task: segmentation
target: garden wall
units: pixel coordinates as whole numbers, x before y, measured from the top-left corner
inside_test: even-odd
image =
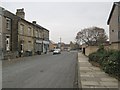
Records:
[[[100,46],[89,46],[85,48],[85,55],[87,56],[92,53],[97,51],[99,47]],[[120,43],[112,43],[111,45],[107,45],[103,47],[107,50],[113,50],[111,49],[116,50],[120,50]]]

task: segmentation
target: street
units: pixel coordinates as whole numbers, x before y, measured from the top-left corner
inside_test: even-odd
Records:
[[[5,88],[72,88],[76,87],[74,85],[76,76],[75,74],[76,70],[77,56],[77,52],[62,52],[61,54],[53,55],[52,54],[52,53],[47,54],[43,55],[39,55],[30,57],[25,57],[20,60],[14,61],[9,61],[13,63],[8,63],[8,61],[4,61],[6,62],[3,61],[2,74],[2,87]]]

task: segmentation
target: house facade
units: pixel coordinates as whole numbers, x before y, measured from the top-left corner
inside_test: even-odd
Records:
[[[23,56],[27,56],[34,55],[38,54],[39,55],[43,53],[47,53],[49,48],[49,31],[36,23],[36,21],[31,22],[33,23],[27,21],[24,19],[25,17],[24,9],[18,9],[16,13],[17,16],[21,17],[21,18],[18,23],[18,27],[19,25],[18,30],[20,32],[18,32],[19,52],[21,57],[21,55]]]
[[[3,20],[3,10],[4,10],[1,6],[0,8],[0,60],[3,59],[3,37],[2,39],[3,35],[3,24],[2,26],[3,22],[2,24]]]
[[[17,9],[16,16],[20,17],[19,18],[17,25],[18,25],[17,34],[17,42],[18,42],[16,46],[17,46],[17,50],[20,57],[23,56],[30,56],[34,54],[34,46],[33,42],[34,44],[33,35],[33,24],[29,22],[27,20],[26,21],[24,17],[25,17],[24,9]]]
[[[33,25],[25,20],[23,19],[21,19],[18,23],[18,47],[19,55],[21,56],[25,56],[34,55],[34,46],[33,31]]]
[[[43,28],[43,53],[47,53],[49,50],[49,31],[47,29]]]
[[[36,54],[43,53],[48,51],[49,43],[49,31],[46,29],[37,24],[29,22],[30,21],[25,20],[25,14],[24,9],[17,9],[16,15],[8,11],[1,7],[0,8],[0,59],[6,59],[20,57],[27,56],[31,56]]]
[[[17,26],[15,24],[17,23],[18,17],[12,13],[8,11],[3,8],[2,7],[0,12],[2,12],[1,17],[1,45],[2,49],[1,47],[2,54],[2,58],[7,59],[11,58],[15,58],[16,56],[16,52],[14,52],[13,47],[14,41],[14,37],[13,39],[14,33],[13,34],[14,30],[17,30]]]
[[[34,28],[33,32],[34,36],[34,50],[35,54],[41,54],[43,51],[43,31],[41,26],[36,23],[36,21],[31,22],[34,24]]]
[[[119,49],[120,51],[120,2],[114,2],[113,5],[112,9],[109,16],[107,23],[109,26],[109,34],[110,44],[111,44],[113,49],[117,49],[118,50]]]
[[[54,42],[50,40],[49,45],[49,51],[51,51],[51,52],[55,50],[53,49],[56,49],[58,45]]]

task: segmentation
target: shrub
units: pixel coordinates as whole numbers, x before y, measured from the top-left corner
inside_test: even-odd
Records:
[[[107,73],[117,76],[120,75],[119,64],[119,59],[120,61],[119,55],[120,55],[119,51],[109,51],[109,56],[107,60],[102,64],[103,70]]]
[[[97,62],[101,64],[105,57],[106,59],[107,55],[107,51],[102,48],[104,47],[101,47],[101,48],[97,50],[97,52],[92,53],[87,57],[89,57],[89,61],[93,61]]]
[[[105,50],[103,45],[100,45],[98,50],[96,51],[99,52],[104,52],[104,50]]]
[[[93,61],[97,62],[97,52],[93,52],[95,53],[91,53],[88,57],[89,57],[89,61]]]
[[[89,55],[89,61],[93,61],[99,63],[104,71],[107,73],[118,77],[119,80],[120,78],[120,51],[110,50],[108,51],[104,50],[104,49],[101,45],[100,48],[96,51],[98,52],[95,52]]]

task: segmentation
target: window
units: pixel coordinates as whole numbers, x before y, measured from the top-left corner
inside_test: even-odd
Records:
[[[31,41],[28,41],[28,43],[31,43]]]
[[[120,23],[120,16],[118,16],[118,23]]]
[[[7,18],[6,19],[6,26],[7,30],[10,30],[11,28],[11,19]]]
[[[28,51],[31,51],[31,41],[28,41]]]
[[[41,32],[39,32],[39,38],[41,38]]]
[[[38,31],[36,29],[35,34],[35,36],[38,37]]]
[[[22,34],[23,34],[24,30],[24,25],[22,24],[20,25],[20,29],[19,33]]]
[[[28,27],[28,35],[31,36],[31,29],[32,28]]]
[[[118,31],[118,40],[120,40],[120,31]]]

